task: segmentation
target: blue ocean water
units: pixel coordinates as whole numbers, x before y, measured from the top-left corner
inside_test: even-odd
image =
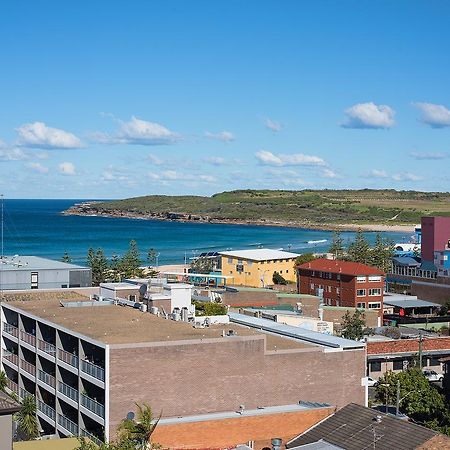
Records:
[[[189,258],[203,251],[218,251],[232,249],[256,248],[260,246],[277,249],[281,248],[299,253],[326,251],[330,244],[331,232],[305,229],[240,225],[167,222],[162,221],[116,218],[69,216],[64,216],[59,213],[74,204],[86,200],[25,200],[5,199],[4,204],[4,254],[35,255],[59,260],[66,250],[75,263],[85,263],[88,247],[102,247],[108,257],[114,254],[122,255],[127,249],[131,239],[136,239],[144,261],[148,249],[154,248],[160,253],[159,264],[183,263],[185,257]],[[401,233],[383,233],[397,243],[410,239],[409,234]],[[343,232],[342,237],[347,241],[353,239],[355,232]],[[366,233],[369,241],[374,242],[376,233]],[[310,245],[306,242],[325,240],[327,241]]]

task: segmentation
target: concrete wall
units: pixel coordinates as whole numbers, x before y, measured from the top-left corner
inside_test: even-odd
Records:
[[[12,416],[9,414],[5,415],[0,415],[0,449],[5,450],[12,450],[13,446],[12,445]]]
[[[443,305],[450,300],[450,284],[440,283],[434,280],[420,281],[413,280],[411,286],[411,294],[423,300],[427,300],[432,302],[439,303]]]
[[[248,410],[262,406],[291,404],[299,400],[324,402],[341,407],[350,402],[364,404],[364,389],[361,385],[361,379],[365,374],[365,350],[324,352],[320,347],[294,350],[265,351],[265,336],[242,337],[146,344],[130,346],[110,346],[110,436],[114,435],[117,424],[131,411],[135,409],[135,402],[148,402],[156,413],[162,412],[165,417],[201,414],[210,412],[234,410],[243,404]]]

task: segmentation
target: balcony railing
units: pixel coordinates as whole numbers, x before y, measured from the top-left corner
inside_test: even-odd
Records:
[[[22,330],[20,332],[20,339],[25,342],[35,347],[36,345],[36,336]]]
[[[11,324],[5,323],[4,324],[3,328],[4,332],[5,332],[17,338],[18,338],[19,334],[19,331],[17,327]]]
[[[22,369],[33,376],[37,375],[36,374],[36,366],[31,363],[22,359],[21,360],[20,365],[21,369]]]
[[[63,415],[59,414],[58,415],[58,424],[60,425],[66,430],[73,435],[76,436],[78,435],[78,425]]]
[[[56,347],[52,344],[40,339],[38,339],[38,348],[46,353],[51,355],[52,356],[56,356]]]
[[[105,372],[103,368],[87,361],[83,360],[81,362],[81,371],[93,377],[102,381],[106,380],[105,379]]]
[[[17,394],[19,393],[19,389],[18,384],[8,378],[7,379],[7,386],[11,391],[16,393]]]
[[[42,381],[48,385],[54,388],[55,388],[56,383],[55,381],[55,377],[51,375],[40,369],[38,371],[38,379]]]
[[[79,360],[77,356],[64,350],[60,349],[58,349],[58,359],[76,368],[78,368],[78,362]]]
[[[37,406],[38,410],[48,417],[53,420],[55,420],[56,414],[55,409],[51,407],[39,399],[37,399]]]
[[[9,361],[17,366],[18,366],[18,355],[9,352],[4,355],[4,359],[8,360]]]
[[[34,397],[35,395],[32,393],[31,393],[25,389],[24,388],[20,388],[20,397],[21,399],[25,399],[26,397],[30,396]]]
[[[78,403],[79,395],[78,396],[78,391],[72,387],[60,381],[58,383],[58,391],[67,397],[73,400]]]
[[[81,394],[80,398],[81,400],[81,404],[86,408],[93,412],[95,414],[102,418],[104,418],[105,413],[103,405],[97,401],[91,398],[84,394]]]
[[[86,437],[100,447],[102,443],[103,443],[101,439],[98,438],[84,429],[80,429],[80,435]]]

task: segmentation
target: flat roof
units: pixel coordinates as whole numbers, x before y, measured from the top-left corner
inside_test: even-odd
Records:
[[[220,255],[225,256],[244,259],[248,259],[256,261],[276,260],[285,259],[291,259],[296,258],[301,255],[294,253],[278,250],[264,248],[262,249],[241,250],[220,252]]]
[[[101,307],[90,306],[66,308],[62,307],[59,300],[36,299],[29,301],[13,301],[2,303],[4,307],[11,306],[37,317],[60,326],[77,333],[106,344],[122,344],[145,343],[222,338],[223,331],[233,330],[238,337],[251,336],[266,336],[266,350],[273,350],[311,348],[311,344],[288,339],[236,324],[211,325],[207,328],[194,328],[192,323],[177,322],[143,312],[128,306],[105,305]],[[227,337],[223,339],[234,339],[234,337]],[[85,296],[84,301],[90,301]]]
[[[44,270],[83,269],[87,269],[87,267],[77,265],[35,256],[23,256],[15,255],[13,256],[6,256],[0,257],[0,262],[3,271],[33,270]]]
[[[386,305],[402,308],[409,308],[432,307],[439,307],[442,305],[424,300],[416,299],[412,298],[412,299],[391,299],[384,297],[383,303]]]
[[[116,289],[126,289],[135,290],[140,288],[139,284],[134,284],[126,282],[119,282],[115,283],[111,282],[112,283],[100,283],[100,288],[104,288],[113,290]]]
[[[198,277],[199,278],[223,279],[230,279],[235,277],[222,275],[214,274],[210,274],[192,273],[174,272],[168,271],[164,271],[163,274],[166,275],[178,276],[190,278]]]

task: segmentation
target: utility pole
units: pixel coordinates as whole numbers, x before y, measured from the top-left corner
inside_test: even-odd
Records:
[[[397,382],[396,403],[396,415],[398,418],[399,413],[400,401],[400,381],[398,378]]]
[[[419,339],[419,367],[421,371],[423,366],[422,361],[422,354],[423,340],[423,336],[424,335],[420,334]]]

